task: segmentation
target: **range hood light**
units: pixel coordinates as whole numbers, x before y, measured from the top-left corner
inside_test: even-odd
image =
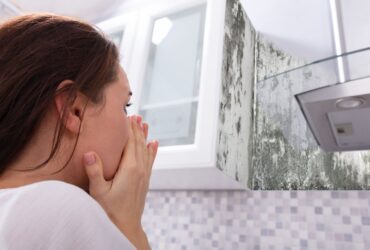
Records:
[[[361,98],[349,98],[345,99],[340,99],[336,102],[336,106],[339,108],[346,109],[356,108],[364,104],[365,102],[366,101]]]

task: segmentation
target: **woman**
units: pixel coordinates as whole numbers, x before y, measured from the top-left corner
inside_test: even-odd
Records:
[[[140,116],[127,116],[126,110],[131,94],[130,87],[124,70],[120,67],[117,49],[114,44],[88,24],[75,19],[49,14],[31,14],[14,18],[0,25],[0,213],[0,249],[134,249],[150,249],[146,235],[141,225],[141,221],[152,168],[158,147],[158,141],[147,142],[148,126]]]

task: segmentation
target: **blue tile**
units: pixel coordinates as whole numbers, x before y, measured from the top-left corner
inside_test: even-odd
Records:
[[[300,242],[300,246],[303,247],[307,247],[308,245],[308,244],[307,240],[303,239],[301,239]]]
[[[352,242],[352,235],[350,234],[346,234],[346,233],[343,235],[344,241]]]
[[[368,191],[358,191],[358,198],[363,199],[370,199],[370,192]]]
[[[365,225],[370,225],[370,217],[368,217],[362,216],[362,224]]]
[[[340,196],[339,192],[337,191],[331,191],[331,197],[334,199],[338,199]]]
[[[290,193],[290,197],[293,198],[297,198],[298,194],[297,196],[297,191],[291,191]]]
[[[266,236],[273,236],[275,235],[275,231],[271,229],[269,229],[263,228],[261,231],[261,235]]]
[[[246,235],[239,235],[239,241],[242,242],[246,242]]]
[[[319,224],[316,224],[316,229],[319,231],[324,231],[325,229],[325,225],[321,223],[317,223]]]
[[[290,211],[292,214],[296,214],[298,210],[298,208],[296,207],[290,207]]]
[[[348,216],[343,216],[342,219],[343,223],[346,224],[351,224],[351,218]]]
[[[315,214],[322,214],[323,212],[323,211],[322,207],[315,207]]]
[[[282,213],[283,212],[283,208],[281,206],[277,206],[276,208],[275,206],[275,212],[278,213]]]
[[[212,247],[218,247],[219,244],[218,241],[213,240],[212,243]]]

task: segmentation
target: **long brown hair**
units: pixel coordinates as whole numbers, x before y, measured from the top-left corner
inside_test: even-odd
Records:
[[[115,45],[94,27],[80,20],[57,15],[40,13],[20,16],[8,20],[0,25],[0,176],[9,165],[14,162],[28,144],[57,94],[59,94],[58,85],[64,80],[72,80],[73,84],[60,90],[68,93],[72,102],[78,90],[88,97],[90,102],[99,103],[103,100],[102,90],[117,77],[117,70],[118,54]],[[61,139],[63,135],[64,127],[61,122],[62,117],[56,125],[51,153],[47,160],[31,169],[35,169],[44,165],[52,159],[60,145]],[[62,169],[66,166],[72,157],[73,153],[65,164]],[[78,135],[74,146],[76,147]]]

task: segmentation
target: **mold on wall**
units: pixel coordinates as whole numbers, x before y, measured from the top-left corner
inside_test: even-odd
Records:
[[[370,189],[370,184],[368,180],[370,175],[370,153],[366,151],[335,153],[325,153],[318,147],[294,97],[294,94],[338,82],[335,61],[331,61],[318,65],[314,65],[290,72],[265,80],[268,76],[307,64],[303,60],[295,58],[276,47],[260,34],[256,37],[256,76],[252,132],[253,137],[252,154],[252,163],[249,169],[248,187],[252,189],[272,190],[279,189]]]
[[[254,71],[255,31],[244,10],[240,2],[236,0],[226,0],[225,28],[222,71],[222,87],[220,100],[219,121],[216,166],[226,174],[237,180],[247,187],[249,161],[251,160],[248,151],[250,147],[249,135],[251,123]]]
[[[247,188],[258,190],[297,189],[309,190],[342,189],[370,189],[370,155],[369,151],[330,153],[323,152],[318,146],[302,114],[294,95],[306,91],[338,82],[337,66],[334,60],[308,66],[306,61],[288,54],[277,47],[264,36],[255,31],[242,6],[238,0],[227,0],[226,6],[224,45],[222,71],[222,85],[219,115],[219,122],[216,165],[221,171],[240,182]],[[289,71],[300,66],[299,70]]]

